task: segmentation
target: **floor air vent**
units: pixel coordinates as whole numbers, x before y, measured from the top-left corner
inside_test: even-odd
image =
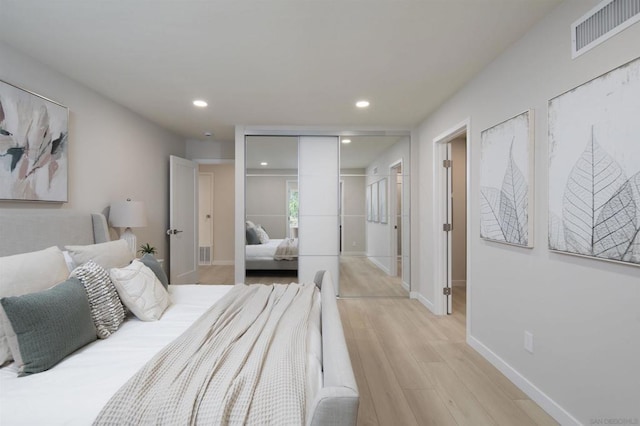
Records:
[[[640,0],[605,0],[581,18],[572,24],[572,59],[577,57],[640,20]]]
[[[200,246],[199,249],[199,265],[211,265],[211,247],[209,246]]]

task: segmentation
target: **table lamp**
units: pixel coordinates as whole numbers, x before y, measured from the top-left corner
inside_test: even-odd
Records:
[[[137,249],[137,238],[130,228],[141,227],[145,227],[147,224],[146,213],[144,203],[140,201],[134,201],[128,199],[125,201],[115,202],[110,205],[109,220],[113,227],[122,227],[126,228],[119,238],[127,241],[130,249],[135,256]]]

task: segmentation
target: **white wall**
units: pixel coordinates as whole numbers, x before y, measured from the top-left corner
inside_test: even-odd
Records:
[[[349,255],[363,255],[366,251],[366,178],[364,169],[344,169],[340,171],[343,192],[342,197],[342,237],[343,241],[342,254]]]
[[[69,129],[69,202],[65,204],[50,204],[27,202],[0,202],[0,208],[69,209],[88,212],[105,212],[110,203],[128,198],[145,202],[147,209],[148,227],[135,229],[139,244],[147,242],[159,249],[159,256],[164,257],[167,252],[166,230],[168,226],[168,155],[184,156],[185,147],[182,139],[84,86],[0,42],[0,79],[58,102],[68,107],[70,112]]]
[[[199,140],[189,139],[185,141],[186,147],[186,158],[196,161],[197,160],[233,160],[235,155],[235,146],[233,142],[216,141],[208,140]]]
[[[286,187],[286,181],[298,181],[297,170],[272,169],[268,170],[253,170],[247,170],[246,183],[246,219],[263,226],[270,238],[277,239],[286,238],[288,209]]]
[[[640,56],[640,24],[635,25],[574,61],[570,56],[570,24],[597,4],[596,0],[576,0],[563,3],[442,106],[419,126],[419,198],[420,278],[414,280],[415,288],[430,304],[436,301],[434,281],[434,245],[433,204],[433,139],[470,116],[471,167],[469,292],[469,341],[512,377],[561,422],[569,424],[577,421],[588,425],[593,419],[629,417],[640,419],[640,268],[553,253],[547,249],[547,104],[549,99]],[[531,250],[482,241],[479,237],[479,144],[481,131],[528,109],[535,109],[535,247]],[[523,334],[526,329],[534,334],[535,354],[523,350]]]
[[[403,245],[402,250],[403,256],[410,256],[410,229],[409,222],[410,190],[411,183],[410,176],[411,165],[410,138],[406,137],[392,146],[366,168],[367,180],[367,185],[378,181],[383,178],[387,178],[387,193],[389,193],[390,182],[390,166],[402,159],[402,169],[405,197],[405,206],[401,230],[403,234]],[[388,274],[390,270],[390,262],[396,259],[395,255],[390,252],[391,223],[390,219],[386,224],[371,222],[366,222],[367,256],[383,270]],[[403,264],[405,270],[403,274],[403,280],[409,284],[410,266],[406,260]],[[394,201],[389,199],[387,194],[387,205]],[[376,168],[378,173],[373,173]]]

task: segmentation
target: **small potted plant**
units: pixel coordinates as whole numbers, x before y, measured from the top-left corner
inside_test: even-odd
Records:
[[[154,255],[157,253],[157,249],[149,244],[150,243],[146,243],[141,245],[140,244],[140,249],[137,251],[142,255],[149,254]]]

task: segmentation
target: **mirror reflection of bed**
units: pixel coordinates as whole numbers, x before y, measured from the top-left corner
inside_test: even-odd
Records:
[[[254,280],[260,281],[259,277],[268,277],[270,281],[297,282],[298,260],[298,227],[297,218],[298,196],[298,137],[247,136],[246,141],[245,251],[245,265],[247,282]]]

